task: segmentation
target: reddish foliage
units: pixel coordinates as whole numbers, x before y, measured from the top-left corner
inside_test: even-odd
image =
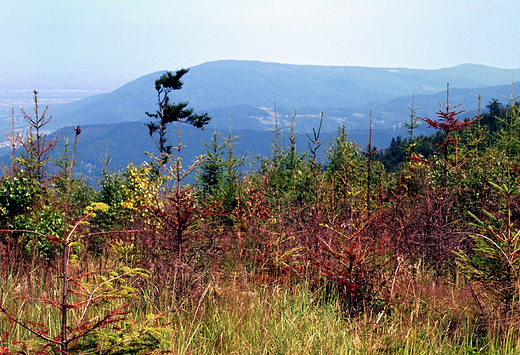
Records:
[[[444,109],[436,112],[436,113],[439,118],[436,120],[428,118],[420,118],[425,122],[431,127],[435,129],[443,132],[446,134],[444,142],[441,145],[443,150],[448,148],[449,145],[456,144],[457,142],[449,133],[455,132],[459,132],[469,127],[474,121],[460,121],[457,116],[465,111],[458,111],[455,109],[461,105],[451,107],[449,104],[449,85],[448,83],[447,94],[447,101],[446,105],[439,103]]]

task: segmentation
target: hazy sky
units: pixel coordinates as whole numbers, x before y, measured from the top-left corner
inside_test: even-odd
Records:
[[[122,84],[143,75],[160,70],[174,70],[216,60],[227,59],[254,60],[299,64],[386,67],[403,67],[427,69],[453,66],[464,63],[475,63],[504,68],[520,68],[519,31],[520,0],[493,1],[487,0],[193,0],[0,0],[0,75],[43,78],[48,76],[86,78],[114,80]]]

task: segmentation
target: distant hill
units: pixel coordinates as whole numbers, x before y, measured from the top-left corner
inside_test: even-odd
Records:
[[[467,89],[458,102],[454,95],[453,101],[471,109],[476,108],[476,96],[479,87],[485,88],[490,86],[509,85],[514,73],[518,77],[520,69],[511,70],[494,68],[480,65],[467,64],[445,69],[427,70],[396,68],[374,68],[295,65],[247,61],[216,61],[192,67],[185,77],[183,90],[173,92],[171,98],[175,101],[188,101],[197,112],[209,112],[216,120],[219,127],[227,124],[230,115],[241,125],[254,130],[263,130],[274,115],[274,103],[282,117],[289,116],[295,109],[300,116],[297,122],[305,131],[314,124],[320,112],[324,112],[327,122],[324,129],[328,131],[335,130],[338,123],[346,123],[349,129],[360,129],[366,126],[366,119],[369,109],[373,108],[375,124],[385,128],[391,127],[402,120],[414,93],[420,101],[420,96],[444,92],[449,82],[454,94],[456,89]],[[156,72],[137,79],[108,94],[97,95],[56,107],[52,110],[54,116],[53,127],[57,129],[65,125],[115,123],[148,120],[145,111],[153,111],[156,107],[156,94],[153,83],[163,72]]]
[[[322,155],[327,144],[336,134],[339,125],[346,125],[350,139],[366,147],[368,134],[370,111],[374,122],[374,145],[384,148],[389,145],[391,138],[407,134],[403,124],[409,120],[412,95],[415,95],[415,105],[419,117],[434,117],[440,103],[446,103],[446,84],[450,83],[450,104],[465,110],[471,118],[478,107],[477,95],[482,95],[481,110],[494,97],[507,104],[503,95],[510,96],[512,75],[520,76],[520,69],[508,70],[470,64],[438,70],[426,70],[391,68],[308,66],[244,61],[218,61],[195,66],[186,74],[184,88],[171,94],[172,101],[189,101],[198,113],[207,112],[213,119],[203,132],[185,124],[182,129],[182,140],[187,146],[183,157],[188,161],[204,152],[203,141],[208,143],[214,130],[227,134],[230,120],[233,136],[241,135],[236,153],[243,156],[268,155],[273,135],[272,131],[277,118],[279,127],[285,127],[286,134],[295,113],[295,130],[300,133],[298,137],[298,149],[307,150],[307,133],[318,127],[321,111],[324,116],[322,131]],[[144,113],[155,110],[157,98],[153,83],[163,72],[156,72],[137,79],[109,93],[96,95],[62,105],[51,105],[48,113],[53,115],[50,125],[64,135],[66,125],[69,137],[73,136],[72,126],[81,125],[84,130],[79,140],[78,156],[81,161],[80,170],[89,177],[98,176],[102,166],[100,159],[108,154],[112,159],[110,168],[118,169],[132,162],[146,161],[145,151],[156,151],[144,123],[150,119]],[[416,133],[433,133],[423,123]]]

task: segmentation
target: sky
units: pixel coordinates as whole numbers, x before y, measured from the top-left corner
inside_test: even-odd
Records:
[[[186,68],[210,61],[229,59],[316,65],[386,67],[401,67],[423,69],[437,69],[467,63],[481,64],[507,69],[520,68],[519,24],[520,1],[515,0],[342,0],[47,0],[0,0],[0,76],[13,80],[56,81],[103,83],[114,88],[139,77],[156,71]]]

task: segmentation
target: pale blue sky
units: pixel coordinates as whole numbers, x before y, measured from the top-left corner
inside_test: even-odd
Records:
[[[46,78],[50,75],[60,78],[75,76],[77,81],[91,78],[95,80],[113,80],[115,84],[123,84],[140,76],[159,70],[173,70],[215,60],[228,59],[254,60],[298,64],[385,67],[403,67],[429,69],[453,66],[464,63],[475,63],[504,68],[520,68],[519,32],[520,0],[493,1],[489,0],[186,0],[0,0],[0,76]]]

